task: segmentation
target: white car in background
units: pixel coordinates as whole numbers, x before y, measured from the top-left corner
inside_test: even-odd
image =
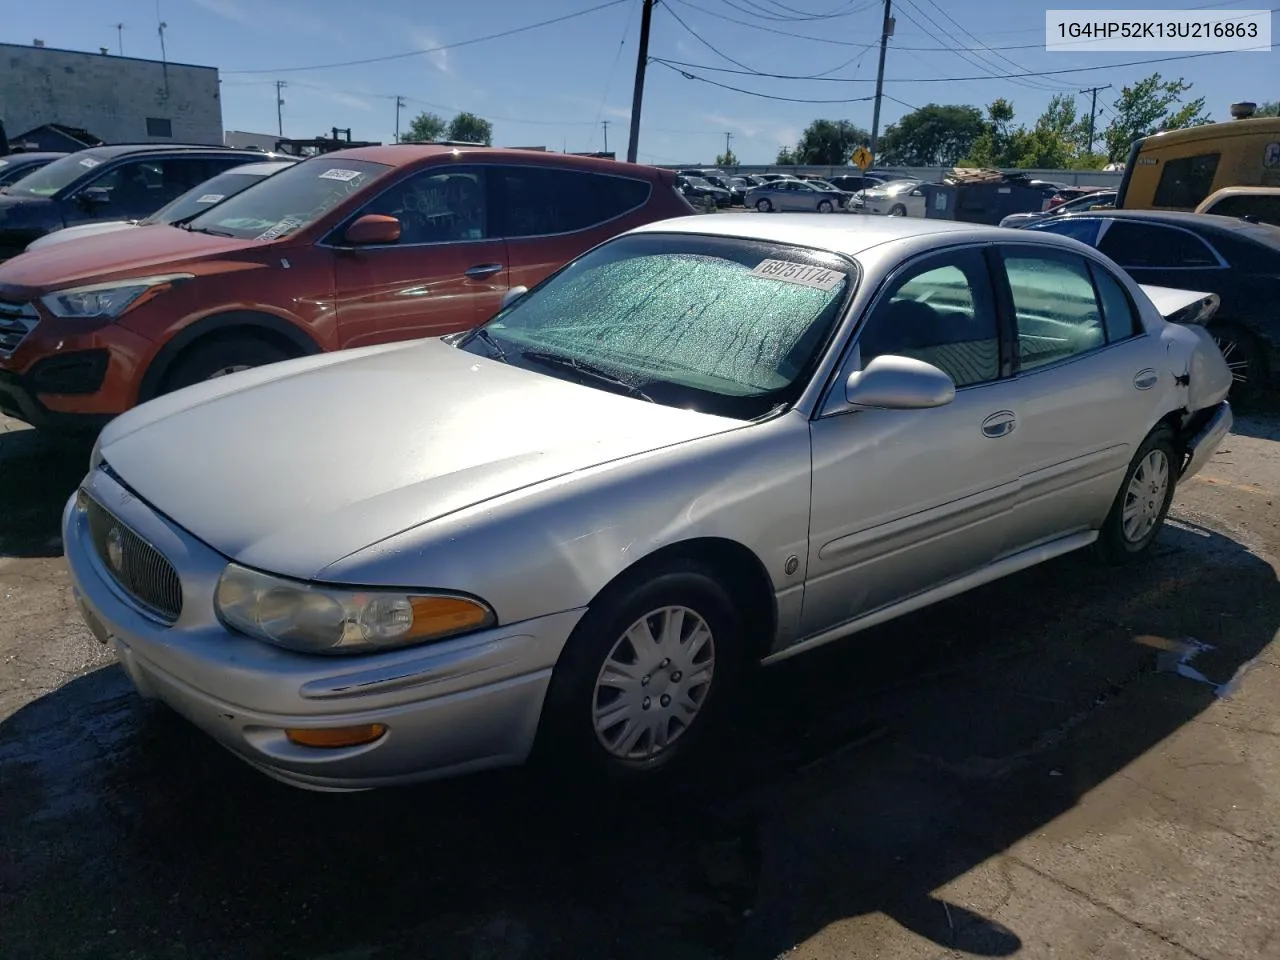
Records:
[[[94,222],[57,230],[37,238],[25,247],[27,251],[84,237],[113,232],[129,228],[155,224],[172,224],[191,218],[227,198],[294,164],[297,160],[273,160],[233,167],[196,186],[144,219]]]
[[[876,188],[867,190],[855,199],[855,207],[863,212],[892,216],[905,216],[924,217],[926,212],[926,199],[920,181],[906,179],[887,182]]]

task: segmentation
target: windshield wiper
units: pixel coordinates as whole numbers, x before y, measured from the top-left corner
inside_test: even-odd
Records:
[[[493,358],[505,363],[510,363],[505,351],[495,338],[483,326],[474,331],[474,336],[483,341],[490,350]]]
[[[219,231],[204,227],[198,228],[193,226],[189,223],[185,223],[181,227],[191,232],[198,232],[210,235],[231,238],[234,234],[227,232]]]
[[[586,378],[624,390],[627,394],[652,403],[657,402],[637,387],[599,368],[570,357],[543,351],[531,350],[521,352],[521,357],[555,368],[573,371]]]

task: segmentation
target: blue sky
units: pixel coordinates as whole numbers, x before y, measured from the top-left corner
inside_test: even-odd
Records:
[[[401,124],[423,109],[446,115],[467,109],[493,120],[496,143],[574,150],[601,150],[606,122],[609,148],[625,154],[641,0],[626,0],[556,25],[495,40],[357,66],[310,70],[285,69],[422,51],[598,6],[607,0],[485,0],[479,3],[399,0],[158,0],[170,60],[218,66],[222,72],[224,127],[272,133],[276,131],[275,80],[285,80],[284,134],[311,137],[333,126],[350,127],[356,139],[393,141],[396,94],[407,98]],[[857,83],[777,79],[685,68],[709,80],[779,97],[842,101],[834,103],[791,103],[754,97],[686,78],[661,64],[649,64],[639,151],[642,162],[711,162],[725,144],[725,132],[742,163],[766,163],[818,116],[871,126],[871,102],[846,102],[873,94],[882,0],[663,0],[654,12],[650,56],[734,70],[857,79]],[[1013,100],[1019,122],[1033,122],[1052,93],[1111,83],[1098,102],[1108,108],[1120,86],[1155,70],[1190,80],[1216,119],[1225,119],[1231,101],[1280,99],[1280,47],[1266,53],[1233,53],[1142,67],[1107,67],[1163,54],[1044,52],[1044,3],[985,0],[896,0],[897,29],[888,56],[882,126],[924,102],[985,104],[999,95]],[[0,39],[19,44],[39,36],[48,46],[95,51],[102,45],[117,51],[116,23],[122,22],[125,55],[159,58],[157,0],[44,0],[9,5],[0,26]],[[924,82],[944,78],[1080,68],[1098,68],[1034,80],[997,79]],[[1129,1],[1122,7],[1258,9],[1263,4]],[[680,20],[739,66],[708,49]],[[941,47],[971,48],[961,54]]]

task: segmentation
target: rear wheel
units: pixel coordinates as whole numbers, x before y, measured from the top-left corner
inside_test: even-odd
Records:
[[[578,624],[556,666],[547,698],[539,734],[539,753],[556,764],[580,772],[584,768],[607,780],[646,780],[688,756],[708,734],[739,676],[744,647],[742,626],[729,595],[710,570],[692,561],[678,560],[604,592]]]
[[[1245,328],[1233,322],[1211,324],[1209,330],[1222,353],[1232,374],[1231,400],[1250,402],[1260,400],[1267,391],[1269,373],[1265,351],[1258,338]]]
[[[191,347],[174,365],[166,377],[160,393],[167,393],[201,382],[255,367],[288,359],[290,354],[279,347],[260,339],[248,336],[237,336]]]
[[[834,209],[833,203],[829,200],[820,200],[817,206],[817,211],[820,213],[831,213]]]
[[[1121,488],[1096,542],[1096,551],[1104,562],[1114,565],[1127,563],[1146,553],[1156,538],[1166,518],[1175,490],[1179,461],[1174,435],[1168,427],[1160,426],[1147,436],[1132,460]]]
[[[899,217],[906,216],[907,212],[905,206],[901,204],[895,204],[888,212],[888,216]]]
[[[759,200],[755,204],[757,210],[762,213],[766,213],[772,211],[772,203],[767,199],[763,198]]]

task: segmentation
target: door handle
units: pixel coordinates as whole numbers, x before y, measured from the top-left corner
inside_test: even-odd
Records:
[[[982,433],[989,438],[998,438],[1006,436],[1012,433],[1016,426],[1016,418],[1012,412],[1007,410],[991,414],[982,423]]]
[[[486,264],[473,266],[465,271],[466,276],[473,279],[483,279],[494,275],[503,269],[503,264]]]
[[[1136,389],[1145,391],[1155,386],[1159,379],[1159,373],[1153,368],[1145,368],[1134,375],[1134,385]]]

